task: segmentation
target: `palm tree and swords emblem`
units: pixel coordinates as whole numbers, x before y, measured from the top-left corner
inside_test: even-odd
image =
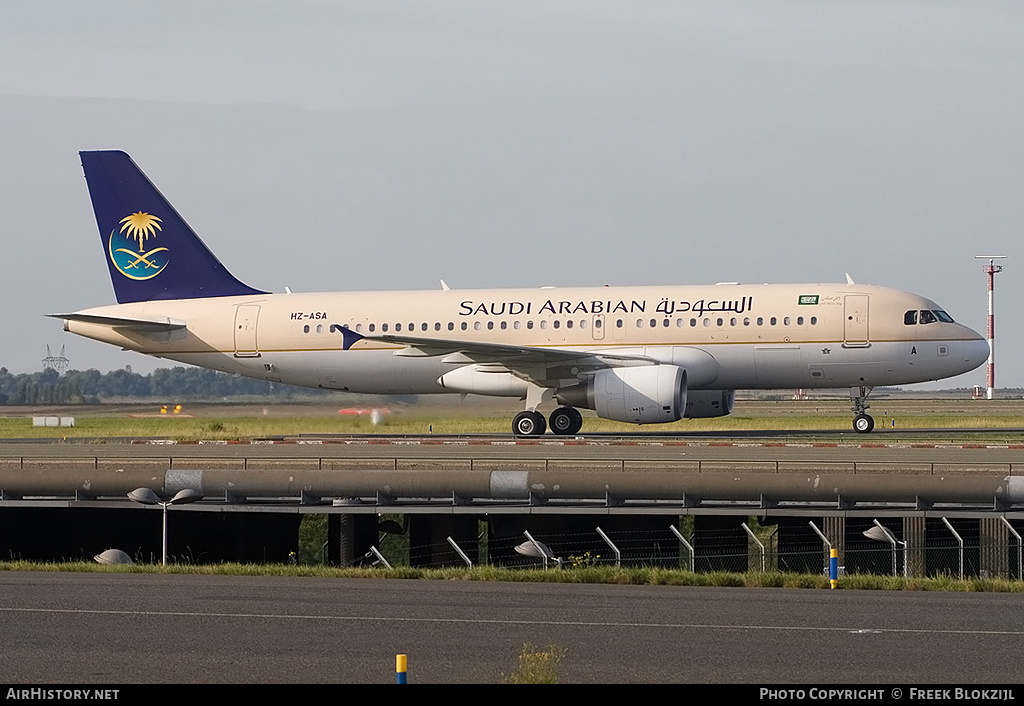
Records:
[[[162,230],[161,219],[148,213],[138,211],[120,220],[120,229],[115,228],[111,233],[109,248],[111,260],[120,273],[129,278],[139,280],[146,280],[156,276],[165,268],[169,261],[167,247],[157,247],[146,251],[146,240],[157,235],[157,232]]]

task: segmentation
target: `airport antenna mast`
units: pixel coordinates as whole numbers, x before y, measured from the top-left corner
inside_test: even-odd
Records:
[[[988,264],[983,267],[988,277],[988,311],[987,334],[990,351],[987,368],[987,399],[991,400],[994,396],[995,380],[994,316],[994,278],[995,274],[1002,271],[1002,266],[994,263],[995,259],[1005,259],[1009,256],[999,255],[985,255],[983,256],[975,256],[975,259],[988,260]]]

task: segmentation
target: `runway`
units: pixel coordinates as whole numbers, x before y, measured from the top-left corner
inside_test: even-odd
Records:
[[[8,683],[394,683],[394,654],[408,653],[410,683],[496,683],[513,670],[523,643],[566,648],[560,679],[567,683],[627,683],[978,684],[1017,683],[1024,651],[1024,624],[1017,617],[1018,595],[913,592],[445,582],[390,580],[167,575],[6,572],[0,576],[0,630],[7,638],[0,665]]]

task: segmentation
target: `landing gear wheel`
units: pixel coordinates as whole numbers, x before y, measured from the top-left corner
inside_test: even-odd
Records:
[[[874,427],[874,420],[870,415],[864,414],[860,414],[855,417],[853,421],[853,427],[856,432],[861,433],[868,433],[872,431]]]
[[[513,432],[516,437],[537,437],[542,435],[546,429],[546,424],[544,416],[540,413],[535,411],[524,411],[515,416],[513,423]]]
[[[573,435],[579,432],[582,426],[582,415],[574,408],[565,406],[558,408],[551,413],[548,420],[552,432],[557,435]]]

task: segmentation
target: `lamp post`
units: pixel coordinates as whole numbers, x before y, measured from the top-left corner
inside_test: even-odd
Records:
[[[151,488],[141,487],[127,493],[129,500],[145,505],[160,505],[163,510],[162,535],[162,565],[166,566],[168,553],[167,510],[170,505],[183,505],[201,500],[204,496],[200,493],[191,489],[184,489],[175,494],[169,501],[163,501]]]
[[[906,558],[907,548],[907,542],[896,539],[894,534],[876,519],[873,520],[874,526],[862,532],[862,534],[870,539],[877,541],[890,543],[892,547],[892,566],[893,576],[897,576],[897,547],[901,546],[904,553],[904,577],[909,577]]]

